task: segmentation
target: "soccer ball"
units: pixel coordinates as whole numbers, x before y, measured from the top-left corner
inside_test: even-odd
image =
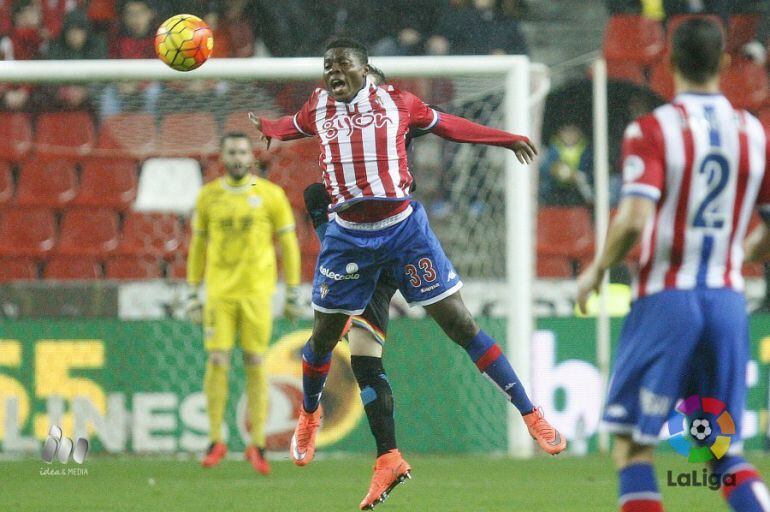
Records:
[[[214,44],[212,32],[203,20],[193,15],[187,14],[178,14],[163,22],[156,32],[155,41],[155,47],[158,57],[165,63],[172,68],[179,71],[188,71],[198,68],[210,57]]]

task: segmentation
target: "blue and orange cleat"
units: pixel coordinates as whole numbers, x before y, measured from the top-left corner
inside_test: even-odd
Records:
[[[320,425],[321,417],[321,406],[311,413],[305,411],[304,406],[300,406],[300,412],[297,425],[291,440],[290,455],[295,464],[299,466],[304,466],[308,464],[313,460],[315,449],[315,440],[317,431]]]
[[[202,466],[205,468],[210,468],[215,466],[219,464],[225,456],[227,452],[227,446],[222,442],[212,442],[209,446],[206,455],[202,461]]]
[[[400,484],[411,478],[411,468],[396,448],[378,457],[374,467],[374,471],[369,490],[366,496],[359,505],[359,510],[371,510],[380,503],[384,502],[394,488]]]
[[[263,450],[260,450],[256,445],[250,445],[245,452],[245,459],[249,461],[254,469],[261,474],[266,476],[270,474],[270,466],[263,454]]]
[[[545,420],[542,408],[537,407],[530,413],[523,416],[524,421],[527,426],[529,432],[532,437],[544,451],[552,455],[555,455],[565,450],[567,446],[567,441],[558,431]]]

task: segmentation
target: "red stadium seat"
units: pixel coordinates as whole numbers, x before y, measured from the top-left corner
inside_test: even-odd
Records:
[[[129,160],[97,159],[89,159],[85,164],[81,175],[80,186],[78,194],[73,201],[72,205],[95,207],[106,207],[118,210],[125,210],[132,204],[136,197],[138,179],[135,161]]]
[[[160,152],[163,156],[177,157],[206,156],[217,152],[219,140],[216,120],[211,113],[173,113],[166,116],[163,120],[160,131],[162,140]]]
[[[8,160],[13,162],[17,162],[25,158],[31,150],[33,137],[30,115],[25,113],[0,113],[0,159]]]
[[[224,167],[219,161],[214,160],[209,162],[206,166],[204,170],[203,177],[204,183],[208,183],[216,179],[225,175],[225,171]]]
[[[58,208],[65,206],[76,196],[77,176],[74,162],[58,159],[51,160],[35,158],[24,163],[19,175],[16,197],[16,203],[20,206]]]
[[[591,255],[593,248],[593,232],[591,219],[588,209],[580,207],[547,207],[539,210],[537,220],[537,249],[538,257],[545,256],[564,256],[576,259]]]
[[[604,39],[604,55],[607,60],[630,61],[638,64],[647,65],[659,58],[665,47],[664,31],[660,23],[640,15],[626,14],[612,15],[607,24]]]
[[[130,280],[157,279],[161,277],[160,260],[152,255],[124,255],[120,256],[112,256],[106,263],[106,277],[109,279]]]
[[[754,109],[761,106],[768,96],[768,83],[767,74],[764,67],[750,59],[741,57],[735,57],[728,68],[723,74],[721,80],[721,87],[724,93],[734,106],[738,108]]]
[[[552,279],[557,278],[569,278],[573,277],[573,271],[571,262],[568,258],[557,256],[539,256],[538,254],[536,267],[537,269],[537,277],[542,278],[548,278]]]
[[[19,280],[33,280],[38,278],[38,271],[37,264],[33,258],[27,258],[21,257],[19,258],[0,258],[0,283],[5,282]]]
[[[247,134],[252,141],[257,155],[261,154],[264,150],[263,144],[259,139],[251,121],[248,117],[248,111],[230,113],[226,118],[223,129],[223,134],[230,132],[241,132]],[[263,116],[272,118],[276,116],[271,112],[263,112],[255,111],[256,116]]]
[[[90,114],[86,112],[59,112],[57,113],[44,113],[38,118],[35,142],[38,154],[48,157],[76,158],[88,155],[92,150],[96,139],[94,125]]]
[[[117,254],[130,254],[134,255],[147,254],[159,257],[168,257],[180,248],[183,236],[181,226],[177,216],[170,214],[129,212],[125,219],[123,227],[123,235],[117,250]]]
[[[52,211],[48,209],[34,209],[14,208],[3,210],[0,214],[0,255],[7,256],[19,256],[39,258],[45,257],[53,248],[56,242],[56,221]]]
[[[187,276],[186,272],[187,268],[187,259],[185,255],[181,254],[177,254],[169,263],[167,270],[166,277],[170,279],[182,280],[186,280]]]
[[[7,161],[0,160],[0,209],[10,203],[14,194],[14,181],[10,166]]]
[[[668,54],[666,56],[658,61],[652,68],[650,78],[650,87],[657,95],[666,100],[671,100],[674,95],[674,87],[673,76],[671,72]]]
[[[743,265],[742,272],[745,278],[763,278],[765,274],[764,267],[764,263],[747,263]]]
[[[56,256],[46,262],[43,275],[44,279],[65,280],[92,280],[102,278],[102,273],[101,264],[96,258],[80,257]]]
[[[104,119],[100,127],[96,155],[124,158],[143,159],[153,154],[156,150],[156,143],[158,135],[154,117],[150,114],[138,113],[121,113]]]
[[[751,14],[735,14],[730,17],[727,32],[726,51],[732,54],[739,53],[742,47],[756,38],[759,25],[762,19],[762,14]]]
[[[611,60],[607,60],[607,69],[608,77],[612,79],[630,82],[641,85],[646,85],[646,80],[643,67],[639,64],[631,61]]]
[[[267,176],[269,180],[277,184],[283,188],[294,209],[299,211],[304,209],[303,191],[308,185],[320,181],[321,171],[318,162],[319,151],[317,142],[311,138],[287,144],[281,145],[270,158]]]
[[[101,257],[114,251],[118,247],[119,234],[117,213],[113,210],[102,208],[75,208],[65,211],[61,221],[60,242],[56,252],[63,256]]]

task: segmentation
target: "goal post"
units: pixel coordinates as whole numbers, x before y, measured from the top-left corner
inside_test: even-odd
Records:
[[[462,170],[462,186],[482,190],[488,208],[481,212],[474,210],[471,205],[454,203],[463,195],[460,185],[450,184],[451,193],[446,194],[456,218],[447,221],[447,230],[454,230],[453,240],[447,241],[438,233],[451,259],[464,259],[455,266],[466,282],[493,280],[504,285],[504,292],[494,297],[503,299],[505,319],[506,352],[525,386],[530,389],[531,342],[534,324],[533,305],[534,247],[533,174],[537,172],[535,166],[528,168],[519,163],[512,152],[490,151],[483,149],[456,149],[450,158],[444,155],[444,146],[437,146],[437,167],[475,168],[471,171]],[[462,106],[457,113],[482,123],[539,138],[531,111],[531,70],[534,66],[526,56],[448,56],[444,57],[371,57],[371,62],[385,71],[389,79],[449,79],[454,87],[449,106]],[[154,60],[0,61],[0,84],[100,84],[138,81],[183,82],[202,80],[282,84],[287,81],[308,83],[307,96],[311,92],[309,84],[320,80],[322,69],[320,58],[254,58],[250,59],[212,59],[200,68],[186,73],[177,72]],[[507,407],[507,454],[517,457],[530,457],[533,452],[533,443],[514,407]],[[222,98],[224,102],[238,102],[238,112],[254,109],[246,94]],[[285,109],[277,108],[273,111],[289,114]],[[473,90],[482,83],[482,90]]]

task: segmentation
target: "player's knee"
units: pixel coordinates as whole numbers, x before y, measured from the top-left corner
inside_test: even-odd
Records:
[[[212,351],[208,353],[208,361],[210,365],[218,367],[228,367],[230,360],[230,353],[226,351]]]
[[[263,363],[263,359],[262,355],[252,352],[243,352],[243,359],[244,365],[249,366],[258,366]]]
[[[620,470],[630,465],[638,463],[653,463],[654,446],[641,445],[633,441],[630,436],[622,435],[616,435],[612,453],[612,458],[616,469]]]

